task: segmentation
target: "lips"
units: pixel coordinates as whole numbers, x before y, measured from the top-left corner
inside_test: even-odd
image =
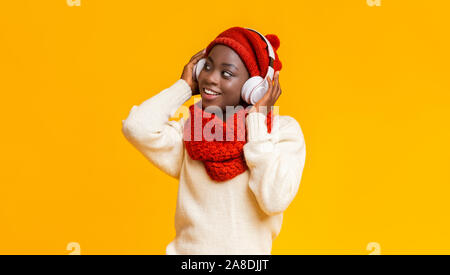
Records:
[[[202,88],[201,92],[202,94],[202,99],[207,100],[212,100],[220,96],[222,94],[213,89],[207,88]],[[209,93],[208,91],[208,93],[204,90],[208,90],[215,93],[216,94]]]
[[[208,90],[213,92],[217,94],[221,94],[221,93],[211,88],[205,87],[203,88],[203,92],[207,93],[206,92],[205,90]]]

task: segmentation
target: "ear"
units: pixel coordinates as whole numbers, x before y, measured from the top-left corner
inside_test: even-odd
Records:
[[[274,34],[268,34],[264,36],[268,39],[274,50],[275,51],[279,48],[280,44],[280,41],[278,37]]]

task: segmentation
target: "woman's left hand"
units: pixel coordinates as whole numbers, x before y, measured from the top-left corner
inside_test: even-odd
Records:
[[[278,99],[281,94],[281,88],[279,82],[279,71],[277,71],[274,75],[274,84],[272,84],[272,79],[268,76],[268,81],[269,85],[268,90],[264,96],[256,103],[250,111],[250,112],[255,111],[257,111],[267,115],[268,112],[270,112],[275,103]]]

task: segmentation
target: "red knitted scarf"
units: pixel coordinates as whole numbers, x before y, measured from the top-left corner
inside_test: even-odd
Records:
[[[186,122],[184,128],[184,141],[185,147],[190,157],[194,160],[202,161],[210,178],[216,181],[226,181],[246,171],[247,167],[243,151],[243,147],[247,140],[245,120],[248,114],[248,110],[243,108],[228,117],[225,123],[220,117],[216,117],[214,113],[205,113],[201,107],[201,100],[199,102],[190,106],[190,117]],[[268,132],[271,133],[272,119],[271,112],[269,112],[266,119]]]

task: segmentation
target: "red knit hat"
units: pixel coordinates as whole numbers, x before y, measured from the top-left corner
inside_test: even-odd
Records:
[[[240,27],[233,27],[226,30],[220,34],[207,46],[205,56],[208,56],[213,47],[218,44],[223,44],[233,49],[238,54],[245,65],[251,77],[256,76],[260,76],[264,78],[266,76],[269,63],[269,57],[266,43],[261,36],[253,31]],[[273,67],[275,72],[281,70],[282,64],[278,57],[277,52],[276,52],[280,45],[280,39],[274,34],[267,34],[265,36],[270,43],[275,53],[275,59]]]

